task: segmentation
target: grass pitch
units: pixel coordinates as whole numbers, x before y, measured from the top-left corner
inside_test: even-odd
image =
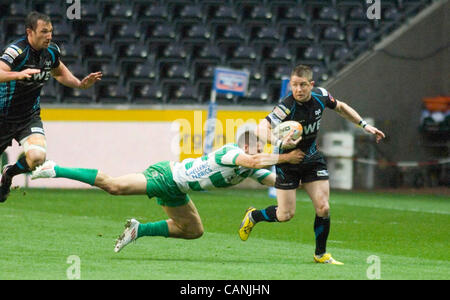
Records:
[[[268,197],[266,190],[221,190],[191,194],[204,223],[205,234],[198,240],[185,240],[157,237],[143,237],[117,254],[113,252],[114,241],[121,232],[126,219],[133,217],[144,223],[167,218],[155,200],[142,196],[111,196],[99,190],[20,189],[12,191],[8,201],[0,205],[0,279],[67,279],[67,272],[74,265],[69,256],[79,257],[80,279],[166,279],[189,280],[193,279],[224,280],[333,279],[368,279],[368,274],[374,276],[375,261],[379,263],[378,274],[381,279],[450,279],[450,260],[448,256],[450,225],[450,198],[443,196],[404,195],[331,191],[331,229],[327,249],[338,260],[344,262],[344,266],[320,265],[313,263],[314,241],[313,223],[315,215],[310,200],[302,190],[298,190],[296,217],[287,223],[258,223],[248,241],[243,242],[239,239],[237,231],[245,210],[250,205],[262,209],[276,202]]]

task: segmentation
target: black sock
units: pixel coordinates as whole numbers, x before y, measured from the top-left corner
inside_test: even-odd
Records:
[[[6,172],[6,173],[8,176],[13,177],[19,174],[26,173],[31,171],[26,161],[26,157],[24,156],[23,156],[16,162],[16,164],[9,168]]]
[[[317,255],[324,254],[326,251],[326,244],[330,228],[330,217],[320,217],[316,215],[314,225],[314,230],[315,234],[316,244],[315,254]]]
[[[276,212],[277,206],[270,206],[265,209],[252,211],[251,216],[251,220],[252,218],[255,223],[257,223],[261,221],[274,222],[278,222],[276,215]]]

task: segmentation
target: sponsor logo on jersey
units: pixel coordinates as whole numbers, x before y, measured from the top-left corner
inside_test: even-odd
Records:
[[[327,170],[319,170],[321,171],[317,171],[317,176],[321,177],[326,176],[330,175],[329,174]]]
[[[40,133],[44,134],[44,129],[39,127],[32,127],[31,130],[32,133]]]
[[[321,120],[319,120],[315,122],[310,124],[304,125],[303,127],[305,135],[311,134],[319,130],[320,126],[320,124]]]
[[[12,57],[7,54],[2,54],[4,55],[0,58],[6,61],[11,64],[13,64],[13,60],[14,61]]]
[[[274,108],[272,112],[272,114],[278,118],[278,119],[282,120],[286,118],[289,114],[290,112],[291,111],[282,104],[280,104]]]
[[[32,76],[32,80],[37,81],[43,81],[41,80],[47,81],[50,77],[50,71],[43,71],[45,72],[41,72],[37,74],[35,74]],[[31,80],[30,78],[29,80]]]

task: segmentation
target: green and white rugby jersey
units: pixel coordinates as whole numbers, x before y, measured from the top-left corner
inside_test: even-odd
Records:
[[[199,191],[217,188],[222,188],[232,186],[237,184],[249,177],[260,182],[272,172],[265,169],[251,169],[236,165],[235,161],[238,155],[245,152],[235,144],[227,144],[209,154],[196,159],[188,158],[179,163],[175,163],[173,170],[173,179],[182,192],[187,193],[190,191]]]

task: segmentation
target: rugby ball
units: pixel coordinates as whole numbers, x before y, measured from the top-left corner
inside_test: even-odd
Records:
[[[283,139],[289,132],[293,130],[294,132],[292,138],[295,140],[299,138],[302,134],[303,130],[302,126],[299,122],[295,121],[285,121],[276,126],[273,130],[273,134],[276,138],[281,139]]]

